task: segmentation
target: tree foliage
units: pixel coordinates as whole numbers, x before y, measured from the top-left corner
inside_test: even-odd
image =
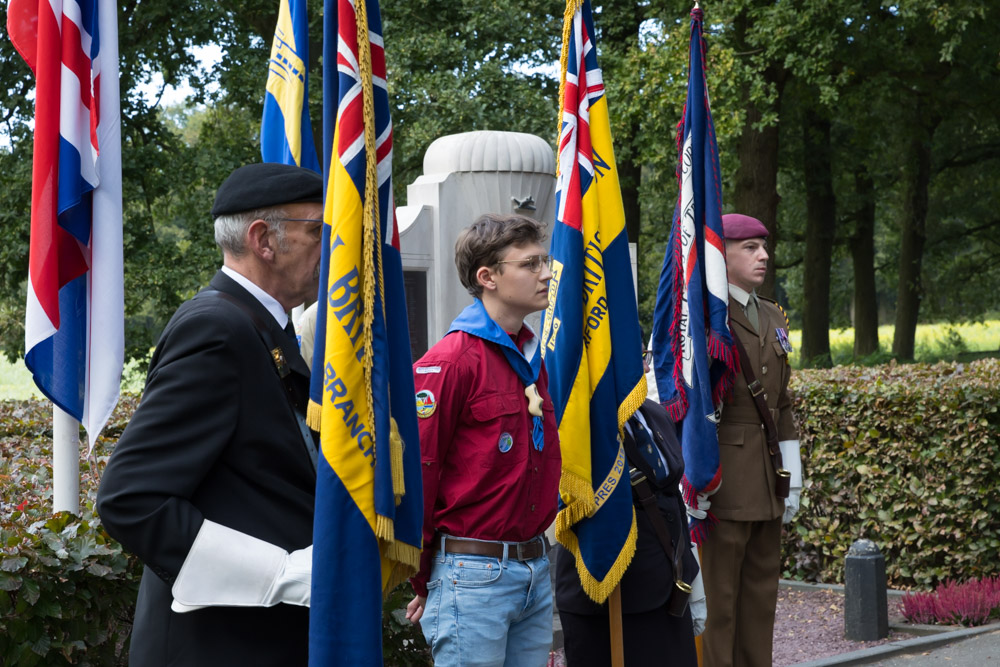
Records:
[[[897,319],[897,356],[912,356],[912,332],[917,320],[978,318],[1000,309],[997,231],[1000,226],[1000,123],[995,112],[1000,92],[1000,35],[984,27],[996,23],[1000,7],[974,0],[915,0],[900,6],[867,0],[776,2],[772,0],[722,0],[706,7],[706,69],[720,151],[725,209],[758,214],[771,228],[775,271],[768,284],[822,353],[825,326],[857,325],[860,357],[874,352],[876,324]],[[208,211],[216,186],[233,167],[259,158],[258,136],[267,58],[277,11],[275,0],[197,0],[181,10],[164,0],[123,0],[119,3],[124,170],[127,343],[129,357],[145,356],[172,310],[205,283],[218,263]],[[491,0],[383,0],[382,10],[394,128],[396,202],[405,203],[405,187],[421,173],[424,151],[438,136],[483,128],[529,132],[554,142],[558,126],[558,62],[564,5],[556,0],[540,0],[512,5]],[[594,0],[595,20],[630,236],[638,229],[640,316],[649,326],[662,256],[677,196],[675,128],[685,100],[690,2],[678,0]],[[33,79],[7,39],[0,39],[0,132],[0,230],[0,349],[11,358],[21,353],[27,268]],[[310,112],[320,141],[323,1],[310,0]],[[818,172],[805,122],[829,127],[829,155]],[[182,107],[164,109],[158,88],[187,82],[194,93]],[[220,62],[206,66],[201,55],[204,46],[222,51]],[[822,259],[818,283],[814,255]],[[814,244],[828,236],[824,250]]]

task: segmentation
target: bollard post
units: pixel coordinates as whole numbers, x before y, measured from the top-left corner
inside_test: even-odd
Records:
[[[845,560],[845,595],[844,604],[845,638],[857,641],[868,641],[882,639],[888,636],[888,614],[884,557],[874,542],[866,539],[859,539],[852,544]]]

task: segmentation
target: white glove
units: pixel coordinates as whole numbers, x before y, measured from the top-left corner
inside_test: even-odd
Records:
[[[791,473],[789,497],[785,499],[785,508],[783,516],[783,523],[790,523],[799,510],[801,490],[803,485],[799,440],[794,440],[779,441],[783,467]]]
[[[712,503],[708,500],[709,496],[717,492],[721,486],[721,482],[710,494],[696,494],[695,506],[686,505],[687,513],[693,518],[701,520],[705,519]],[[683,488],[681,491],[683,496]]]
[[[689,606],[691,611],[693,631],[694,636],[701,635],[704,631],[707,618],[707,604],[699,558],[697,546],[692,545],[692,553],[695,559],[699,564],[699,571],[696,577],[691,584],[692,589],[689,600]]]
[[[312,546],[289,553],[280,547],[205,519],[172,588],[173,602],[170,609],[180,614],[209,606],[269,607],[282,603],[308,607],[310,603],[312,556]]]

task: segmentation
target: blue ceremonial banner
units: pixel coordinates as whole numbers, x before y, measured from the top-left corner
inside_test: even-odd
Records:
[[[296,165],[320,172],[320,167],[316,153],[308,110],[308,39],[307,0],[279,0],[279,12],[268,65],[268,74],[261,127],[261,148],[263,161]]]
[[[703,62],[702,10],[692,9],[688,92],[683,118],[678,127],[678,154],[677,173],[680,192],[662,269],[654,314],[653,338],[654,368],[660,400],[680,427],[685,473],[682,483],[686,502],[694,507],[697,495],[707,496],[717,491],[721,482],[716,408],[732,388],[738,368],[728,323],[728,285],[721,214],[722,203],[717,144],[710,111]],[[716,521],[710,512],[705,519],[690,519],[692,541],[700,544]]]
[[[590,1],[570,0],[567,6],[562,65],[561,124],[557,181],[557,215],[551,246],[553,276],[549,286],[549,306],[543,318],[542,347],[559,429],[562,469],[560,484],[561,507],[556,522],[556,539],[575,555],[582,588],[592,599],[602,603],[616,587],[634,555],[637,534],[627,465],[622,443],[622,427],[647,396],[642,364],[642,347],[620,188],[616,171],[606,96],[597,56]]]
[[[415,572],[419,563],[423,507],[419,442],[401,260],[392,193],[392,133],[379,9],[376,0],[326,0],[324,14],[324,94],[325,222],[310,411],[313,426],[318,418],[321,443],[317,482],[310,631],[310,665],[382,665],[382,596]]]

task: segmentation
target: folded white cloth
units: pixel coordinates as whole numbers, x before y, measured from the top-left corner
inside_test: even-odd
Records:
[[[183,564],[172,589],[174,600],[171,607],[174,612],[183,613],[210,606],[259,606],[268,607],[283,603],[309,607],[311,586],[312,546],[289,553],[285,549],[211,521],[205,520]]]

